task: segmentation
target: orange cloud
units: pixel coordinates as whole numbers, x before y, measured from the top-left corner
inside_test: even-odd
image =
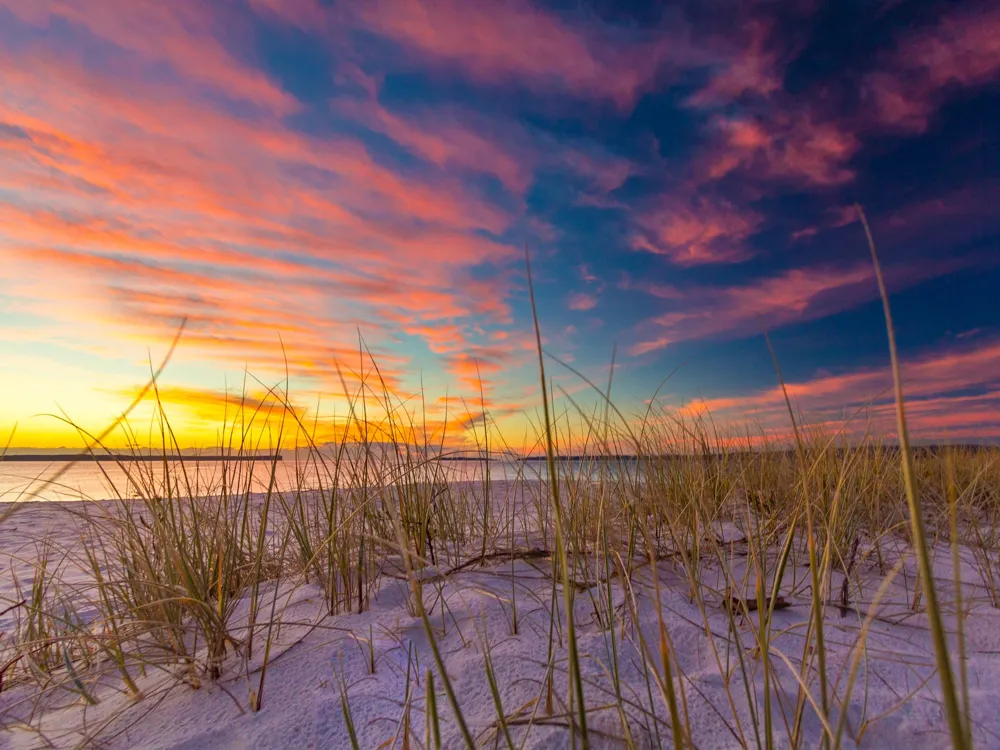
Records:
[[[10,96],[0,103],[0,161],[6,189],[17,191],[19,201],[2,205],[0,238],[12,260],[0,273],[14,283],[12,305],[46,319],[58,318],[71,325],[97,321],[144,343],[171,336],[182,316],[190,320],[183,346],[190,352],[282,372],[282,342],[294,372],[333,379],[335,362],[356,360],[359,325],[393,379],[405,361],[388,352],[381,323],[409,319],[416,330],[429,330],[430,323],[452,325],[456,336],[473,344],[477,334],[470,321],[504,323],[510,320],[505,273],[493,273],[489,282],[472,278],[469,269],[519,258],[518,249],[495,240],[516,219],[449,174],[400,174],[376,162],[361,143],[347,138],[316,139],[288,129],[275,114],[292,111],[294,102],[264,77],[225,55],[223,46],[202,36],[218,30],[209,17],[192,18],[202,6],[130,4],[115,22],[105,18],[111,4],[98,4],[93,17],[83,17],[80,4],[54,2],[22,16],[43,27],[57,17],[82,26],[137,62],[114,75],[75,55],[70,46],[54,50],[30,41],[17,51],[0,52]],[[142,74],[145,63],[167,65],[185,83],[219,88],[262,107],[250,116],[236,116],[224,105],[193,96],[172,80],[147,80]],[[141,34],[157,40],[148,51],[136,42]],[[206,49],[202,57],[184,57],[190,45]],[[199,72],[204,61],[212,61],[212,73]],[[189,23],[200,29],[185,36]]]
[[[469,393],[478,394],[481,386],[492,394],[497,384],[497,374],[509,372],[527,361],[528,347],[518,347],[517,342],[508,340],[488,345],[466,346],[459,351],[453,351],[444,358],[450,370]]]
[[[145,399],[145,406],[155,408],[157,403],[175,435],[184,435],[189,442],[196,437],[199,447],[224,447],[228,450],[285,449],[351,441],[397,442],[401,444],[420,445],[426,436],[436,444],[442,434],[446,437],[446,445],[464,447],[470,442],[466,432],[472,422],[454,415],[446,419],[432,416],[421,422],[412,422],[405,413],[395,412],[389,417],[394,405],[385,403],[380,386],[375,386],[374,380],[363,393],[340,394],[319,401],[308,407],[287,398],[281,387],[268,394],[256,384],[249,392],[227,391],[162,385],[157,393],[150,392]],[[121,397],[132,399],[138,389],[122,390]]]

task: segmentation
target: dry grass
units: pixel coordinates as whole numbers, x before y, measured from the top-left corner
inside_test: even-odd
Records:
[[[833,435],[797,426],[795,444],[769,443],[764,435],[722,433],[707,419],[685,419],[654,400],[641,414],[621,414],[597,386],[592,408],[546,396],[537,435],[547,463],[510,459],[492,428],[479,436],[477,468],[469,483],[449,483],[448,436],[427,434],[408,400],[393,394],[376,376],[354,389],[345,437],[339,445],[315,446],[279,387],[271,391],[272,415],[237,407],[222,431],[228,456],[243,459],[263,447],[255,421],[282,416],[269,445],[296,444],[293,488],[279,484],[273,464],[264,483],[252,461],[222,462],[211,469],[174,460],[157,465],[121,463],[128,481],[108,504],[66,504],[79,530],[79,543],[39,538],[32,579],[19,582],[15,597],[0,604],[14,616],[14,626],[0,641],[1,688],[20,697],[4,704],[3,723],[43,730],[42,710],[69,697],[95,703],[108,691],[130,694],[138,707],[156,697],[142,694],[139,677],[160,672],[192,687],[239,669],[251,688],[247,696],[232,695],[238,710],[259,711],[267,707],[266,679],[277,627],[291,588],[308,581],[320,586],[328,616],[365,612],[386,577],[408,580],[411,610],[423,623],[435,664],[426,673],[424,695],[409,691],[399,715],[401,743],[440,747],[443,725],[453,726],[467,745],[522,742],[537,726],[559,723],[582,748],[595,742],[592,712],[613,710],[621,744],[686,747],[700,742],[688,708],[698,687],[681,671],[663,599],[670,588],[694,603],[707,634],[724,611],[727,633],[704,641],[724,681],[725,705],[718,719],[742,747],[838,747],[865,728],[850,727],[846,707],[863,687],[857,683],[866,635],[886,592],[912,553],[921,577],[905,605],[928,618],[937,644],[944,644],[944,618],[957,624],[958,653],[938,652],[938,669],[954,746],[972,744],[961,625],[964,604],[935,599],[930,563],[930,546],[968,547],[993,607],[1000,607],[1000,453],[994,449],[917,450],[856,436],[857,425]],[[490,733],[476,736],[466,722],[436,643],[441,634],[428,613],[445,606],[440,587],[463,570],[486,560],[510,565],[509,629],[516,636],[525,599],[517,586],[514,563],[536,557],[549,578],[547,675],[530,717],[504,709],[486,623],[476,630],[498,720]],[[587,703],[595,687],[584,675],[574,625],[579,600],[586,601],[610,640],[600,706]],[[846,662],[832,663],[823,627],[830,610],[850,611],[864,598],[863,626]],[[806,605],[794,654],[778,648],[774,613],[793,600]],[[619,646],[628,638],[644,663],[644,685],[625,685],[619,671]],[[356,744],[349,685],[340,677],[341,707],[351,740]],[[490,468],[501,459],[515,477],[499,495]],[[644,606],[657,610],[655,637],[635,625]],[[165,413],[157,424],[163,451],[178,448]],[[586,446],[586,460],[561,460],[568,445]],[[366,634],[372,672],[377,668],[372,633]],[[416,703],[426,707],[424,725],[411,719]],[[805,717],[818,721],[818,735],[807,735]],[[108,435],[85,436],[96,450]],[[437,702],[437,688],[443,689],[450,709]],[[90,740],[101,738],[101,727],[90,727]],[[126,421],[114,426],[131,440]]]

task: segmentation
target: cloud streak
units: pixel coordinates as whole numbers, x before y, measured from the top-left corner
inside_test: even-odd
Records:
[[[993,339],[979,345],[930,353],[904,361],[902,367],[904,390],[911,429],[918,438],[928,440],[989,438],[995,436],[1000,412],[1000,343]],[[854,437],[870,426],[876,434],[894,434],[895,411],[891,369],[883,366],[785,384],[794,408],[812,424],[836,430],[851,420],[846,433]],[[710,413],[715,418],[736,424],[748,419],[765,430],[788,432],[788,419],[782,388],[775,387],[748,394],[695,401],[682,408],[681,413],[689,417]]]
[[[678,342],[706,338],[736,338],[755,335],[784,326],[827,317],[877,298],[878,294],[870,261],[852,265],[841,267],[827,265],[792,269],[746,284],[726,287],[672,286],[640,284],[636,288],[662,301],[673,309],[647,322],[643,327],[653,331],[655,337],[638,342],[630,348],[634,355],[648,354]],[[886,268],[885,275],[894,290],[902,289],[962,268],[967,261],[945,261]]]
[[[622,108],[629,108],[651,83],[669,48],[663,41],[636,39],[634,34],[589,33],[585,27],[575,27],[540,7],[521,0],[489,5],[464,3],[459,0],[382,0],[353,7],[354,22],[367,30],[399,44],[423,62],[433,61],[440,65],[459,67],[464,74],[484,83],[524,86],[542,93],[569,93],[578,97],[605,99]]]

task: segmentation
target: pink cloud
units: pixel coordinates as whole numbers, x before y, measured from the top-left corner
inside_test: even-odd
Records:
[[[945,14],[937,24],[907,32],[898,40],[895,50],[880,57],[876,68],[864,77],[862,87],[863,106],[856,116],[829,117],[818,112],[815,103],[795,101],[782,90],[781,58],[767,46],[771,27],[762,21],[749,25],[740,43],[742,52],[719,66],[706,86],[687,99],[687,106],[721,112],[713,118],[716,136],[709,150],[699,157],[699,180],[708,184],[738,170],[751,179],[822,187],[847,183],[855,177],[850,162],[861,146],[861,134],[889,128],[919,133],[926,129],[929,119],[956,90],[986,85],[1000,79],[1000,12],[971,9]],[[748,94],[755,98],[754,115],[721,114],[724,109]]]
[[[423,56],[459,66],[464,73],[481,81],[515,83],[537,91],[568,91],[577,96],[608,99],[623,108],[630,107],[650,83],[668,51],[668,46],[660,41],[649,43],[627,38],[615,39],[606,27],[600,38],[591,39],[585,29],[572,27],[553,14],[524,0],[492,4],[467,3],[460,0],[380,0],[356,5],[353,10],[357,22],[372,32],[390,39]]]
[[[584,293],[576,293],[569,296],[568,306],[570,310],[579,311],[586,311],[594,309],[597,305],[598,301],[596,297],[592,295]]]
[[[600,281],[589,264],[580,264],[579,271],[582,280],[589,284],[596,283]]]
[[[865,77],[862,90],[867,101],[874,109],[875,118],[881,125],[914,132],[924,132],[931,117],[948,95],[948,89],[982,86],[996,80],[1000,71],[1000,10],[995,8],[985,11],[971,4],[969,8],[945,15],[937,24],[911,31],[898,41],[895,51],[884,58],[881,67]]]
[[[606,194],[618,188],[632,175],[639,171],[639,167],[627,159],[615,157],[597,148],[580,146],[558,146],[548,149],[557,156],[552,161],[554,165],[566,168],[589,182],[598,195]]]
[[[260,71],[238,60],[219,43],[217,35],[233,23],[231,16],[222,19],[210,4],[180,0],[166,4],[142,1],[122,4],[113,0],[44,0],[24,4],[15,0],[2,0],[0,4],[27,23],[49,29],[56,18],[86,28],[89,32],[136,56],[145,63],[166,63],[179,75],[195,83],[206,85],[228,96],[249,101],[282,113],[294,111],[298,105],[294,99]]]
[[[1000,344],[995,339],[978,346],[933,352],[902,361],[904,392],[911,433],[919,439],[970,439],[998,436],[1000,430]],[[787,383],[786,388],[794,409],[806,419],[806,424],[839,430],[847,417],[854,417],[854,424],[848,427],[848,435],[860,435],[869,424],[876,434],[893,434],[895,427],[895,410],[891,371],[887,365],[835,375],[823,375],[809,380]],[[738,423],[747,416],[766,429],[788,432],[789,419],[780,386],[749,394],[696,401],[681,409],[683,414],[691,416],[710,413],[721,422]]]
[[[826,210],[818,224],[792,232],[791,237],[794,241],[807,240],[815,236],[824,230],[842,227],[860,220],[856,206],[851,205],[831,207]]]
[[[670,196],[662,196],[660,203],[641,212],[634,218],[638,229],[632,240],[632,248],[666,256],[674,264],[687,266],[741,260],[750,254],[742,243],[758,228],[762,218],[752,210],[738,208],[724,199],[694,194],[687,198],[681,193]]]
[[[983,332],[983,328],[979,327],[974,328],[963,331],[956,334],[956,338],[961,339],[972,338]]]
[[[637,168],[630,160],[614,156],[595,143],[586,140],[564,141],[530,130],[517,120],[483,115],[459,106],[411,107],[405,114],[393,112],[378,102],[376,89],[366,98],[343,99],[336,102],[336,111],[373,131],[380,132],[422,159],[450,172],[476,173],[494,175],[512,193],[521,196],[528,190],[539,170],[557,170],[571,175],[579,183],[578,189],[584,193],[602,195],[619,187]]]
[[[705,157],[707,178],[718,179],[737,169],[744,169],[753,177],[817,186],[835,185],[851,180],[854,174],[847,164],[861,144],[856,136],[841,125],[833,122],[817,122],[809,112],[777,112],[766,120],[752,120],[717,117],[714,123],[720,138],[717,147]]]
[[[655,297],[669,301],[676,309],[647,321],[642,327],[653,332],[651,337],[632,346],[630,352],[635,355],[647,354],[681,341],[709,338],[752,335],[789,324],[824,318],[878,297],[871,264],[866,261],[847,267],[820,266],[801,269],[792,269],[739,286],[725,287],[686,287],[682,289],[670,286],[650,285],[636,287]],[[950,261],[885,269],[887,283],[897,290],[963,267],[957,262]]]
[[[488,123],[480,122],[474,126],[462,120],[469,115],[440,107],[422,112],[417,117],[405,118],[391,112],[373,100],[349,100],[338,103],[338,111],[352,117],[373,130],[381,132],[427,161],[441,167],[493,174],[512,192],[521,194],[529,187],[538,158],[526,143],[527,137],[516,124],[510,123],[514,136],[505,145],[488,136]],[[516,146],[512,141],[520,141]]]
[[[248,0],[249,6],[261,17],[269,19],[277,18],[286,23],[304,29],[312,30],[325,27],[330,20],[330,9],[322,4],[320,0]]]
[[[782,78],[777,55],[767,48],[768,38],[771,32],[770,24],[762,20],[754,20],[745,24],[742,43],[736,45],[736,49],[715,65],[716,69],[707,85],[688,98],[687,105],[699,108],[707,108],[727,104],[748,94],[766,98],[781,90]]]

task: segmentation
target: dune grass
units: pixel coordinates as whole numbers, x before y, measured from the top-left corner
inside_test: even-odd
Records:
[[[963,623],[972,599],[963,593],[959,550],[965,550],[991,606],[1000,608],[1000,452],[985,448],[914,450],[909,446],[888,299],[884,300],[899,411],[898,443],[882,441],[854,423],[835,433],[811,428],[788,401],[791,442],[751,430],[723,432],[707,415],[692,420],[653,399],[637,414],[621,413],[611,397],[612,379],[587,402],[550,391],[536,319],[541,391],[536,447],[545,464],[510,455],[483,409],[465,482],[456,482],[449,437],[422,424],[423,405],[389,390],[374,366],[350,388],[342,441],[318,446],[281,386],[271,389],[263,406],[237,402],[219,431],[226,455],[240,460],[294,441],[299,447],[286,465],[225,461],[211,467],[178,460],[119,464],[128,486],[110,486],[109,502],[65,504],[77,534],[72,538],[39,537],[34,556],[18,560],[33,571],[0,606],[13,623],[0,642],[0,722],[55,744],[69,743],[43,716],[68,698],[91,706],[127,695],[127,707],[73,736],[76,743],[112,739],[129,724],[118,714],[154,710],[166,691],[239,677],[246,694],[226,688],[236,712],[267,712],[267,678],[283,628],[301,625],[284,618],[297,589],[312,585],[322,593],[321,617],[306,629],[329,628],[366,614],[386,581],[405,580],[408,609],[426,636],[431,664],[406,647],[406,694],[386,747],[477,746],[530,747],[534,733],[562,726],[573,746],[698,747],[705,727],[691,719],[704,687],[684,671],[670,603],[678,596],[693,608],[688,624],[703,630],[705,655],[721,682],[713,720],[733,747],[837,747],[859,742],[879,717],[865,714],[867,637],[891,588],[904,579],[908,610],[926,622],[934,648],[934,682],[953,747],[971,747],[976,722],[970,708]],[[444,588],[460,585],[464,572],[485,566],[507,579],[503,625],[470,615],[473,635],[460,635],[480,656],[496,721],[485,729],[471,725],[439,644],[461,620]],[[538,662],[537,696],[523,706],[506,706],[496,639],[517,639],[539,619],[547,642]],[[350,745],[359,746],[357,715],[345,669],[331,675]],[[933,551],[942,545],[951,555],[956,600],[944,601],[936,590]],[[825,630],[831,617],[850,614],[859,622],[854,640],[834,653]],[[372,674],[380,669],[376,630],[350,633]],[[162,405],[155,421],[160,450],[180,448]],[[588,612],[588,632],[602,634],[603,650],[583,652],[577,617]],[[545,579],[545,593],[520,585],[525,562]],[[626,646],[642,664],[639,680],[624,677]],[[112,426],[138,452],[139,441],[124,419]],[[110,432],[83,436],[92,450],[101,450]],[[792,625],[778,616],[791,608],[800,616]],[[499,462],[506,463],[507,482],[493,476]],[[292,483],[278,481],[279,472],[291,470]],[[918,581],[905,577],[914,560]],[[156,398],[156,372],[148,389]]]

